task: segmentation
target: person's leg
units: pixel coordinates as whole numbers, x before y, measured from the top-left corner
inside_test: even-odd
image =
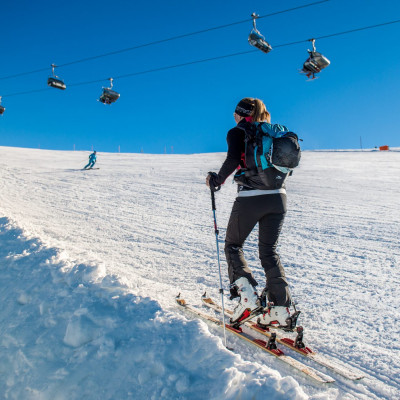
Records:
[[[231,286],[230,290],[231,294],[231,299],[236,298],[240,298],[233,311],[230,322],[234,323],[254,315],[262,309],[255,287],[257,283],[252,274],[244,258],[243,249],[242,245],[258,221],[258,217],[255,211],[257,207],[253,207],[254,198],[237,198],[233,206],[226,233],[225,248],[225,252],[228,265],[228,270]]]
[[[254,198],[249,197],[247,198],[237,198],[234,203],[228,224],[225,241],[225,253],[228,266],[228,272],[231,285],[232,284],[241,277],[246,277],[252,286],[256,286],[257,282],[253,277],[251,272],[244,257],[243,247],[244,242],[255,226],[258,220],[256,213],[254,213],[254,207],[251,206]]]
[[[259,256],[265,272],[267,284],[268,301],[273,302],[275,306],[290,306],[290,296],[288,284],[285,275],[284,269],[281,263],[280,258],[276,250],[279,236],[283,225],[285,213],[281,213],[277,214],[267,214],[259,220]]]
[[[90,162],[83,168],[86,169],[90,166]]]

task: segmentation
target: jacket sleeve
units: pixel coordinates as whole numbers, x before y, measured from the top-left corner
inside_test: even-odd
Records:
[[[234,128],[229,131],[227,135],[227,139],[228,149],[226,158],[218,173],[218,185],[223,184],[228,177],[233,173],[240,164],[242,152],[244,149],[244,131],[238,128]]]

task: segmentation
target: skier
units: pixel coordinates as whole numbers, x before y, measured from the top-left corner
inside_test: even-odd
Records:
[[[225,251],[230,282],[231,299],[239,298],[231,319],[232,324],[238,322],[252,315],[260,315],[258,322],[262,327],[277,323],[281,328],[291,325],[289,308],[291,301],[288,285],[282,264],[276,250],[279,235],[281,231],[286,211],[286,194],[285,187],[278,189],[267,187],[256,173],[245,185],[238,183],[238,194],[233,206],[227,228],[225,242]],[[266,122],[270,123],[271,117],[264,104],[261,100],[253,98],[244,98],[238,104],[233,115],[237,126],[230,130],[227,135],[228,150],[226,158],[218,173],[209,172],[205,183],[214,191],[219,190],[220,186],[234,170],[240,166],[245,168],[245,131],[243,127],[254,122]],[[258,222],[259,228],[259,257],[266,276],[266,286],[259,298],[255,287],[257,283],[245,260],[243,252],[243,243]]]
[[[93,168],[93,167],[95,164],[97,159],[96,152],[95,150],[93,153],[89,155],[89,163],[83,168],[85,169],[89,169]]]

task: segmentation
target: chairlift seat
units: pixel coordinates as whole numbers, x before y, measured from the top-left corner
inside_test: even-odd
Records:
[[[310,58],[306,60],[306,61],[303,65],[303,72],[308,73],[319,73],[321,70],[315,62]]]
[[[321,70],[325,68],[330,65],[330,61],[324,56],[320,53],[315,51],[314,53],[314,51],[310,54],[313,61],[318,67]]]
[[[120,94],[113,90],[108,88],[103,88],[103,92],[99,99],[99,101],[103,103],[104,104],[110,104],[115,102],[119,99],[120,95]]]
[[[4,107],[0,105],[0,115],[2,115],[5,111],[5,107]]]
[[[259,49],[265,53],[269,53],[272,49],[271,45],[265,40],[264,36],[254,30],[252,30],[248,38],[249,44]]]
[[[308,52],[310,53],[310,57],[308,58],[304,64],[304,67],[309,70],[316,73],[320,72],[323,69],[330,65],[330,61],[324,56],[321,53],[312,51],[313,52]]]
[[[60,79],[58,79],[54,77],[49,77],[48,80],[48,86],[59,89],[64,90],[66,89],[66,86],[64,82]]]
[[[307,74],[310,73],[314,74],[318,73],[323,69],[330,65],[330,61],[324,56],[320,53],[318,52],[311,51],[309,52],[310,56],[303,65],[303,70],[301,70]]]

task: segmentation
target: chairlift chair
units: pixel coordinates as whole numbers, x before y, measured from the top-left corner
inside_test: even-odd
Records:
[[[2,115],[5,111],[5,107],[3,106],[1,106],[1,101],[2,97],[0,95],[0,115]]]
[[[330,65],[330,61],[324,56],[320,53],[316,51],[315,43],[315,39],[310,39],[313,46],[313,50],[307,50],[309,54],[309,58],[305,62],[301,71],[303,73],[311,80],[316,79],[315,74],[319,73],[320,71]]]
[[[66,86],[63,80],[62,80],[56,75],[55,74],[54,70],[56,66],[55,64],[52,64],[52,70],[53,76],[49,76],[47,83],[48,83],[48,86],[59,89],[64,90],[66,89]]]
[[[253,28],[249,35],[248,40],[250,44],[251,45],[259,49],[265,53],[269,53],[272,49],[271,45],[266,41],[264,36],[257,30],[256,25],[256,20],[259,16],[255,13],[254,12],[251,16],[253,19]]]
[[[120,95],[119,93],[113,90],[112,91],[113,83],[113,78],[109,78],[110,82],[110,87],[105,88],[104,86],[102,89],[102,93],[98,101],[102,102],[104,104],[111,104],[115,102],[119,99]]]

